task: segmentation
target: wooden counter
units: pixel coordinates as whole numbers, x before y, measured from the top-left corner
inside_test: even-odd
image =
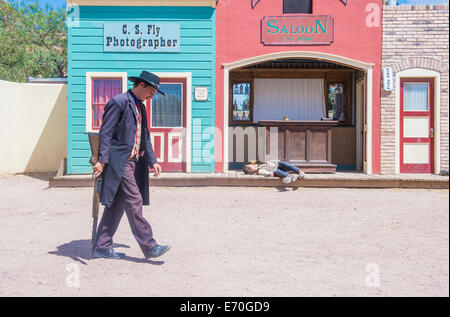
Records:
[[[337,166],[331,163],[331,128],[337,126],[338,121],[290,121],[279,120],[275,121],[259,121],[259,124],[266,128],[266,153],[268,157],[271,152],[271,145],[270,134],[271,128],[278,128],[278,160],[287,161],[299,167],[306,172],[313,173],[335,173]]]

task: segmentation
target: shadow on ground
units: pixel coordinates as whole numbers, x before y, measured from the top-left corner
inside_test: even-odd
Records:
[[[23,175],[37,179],[48,182],[51,179],[56,176],[57,172],[27,172],[23,173],[15,174],[17,175]]]
[[[294,187],[290,188],[292,187],[282,186],[277,186],[275,187],[278,191],[279,192],[284,192],[297,191],[298,189],[298,187]]]
[[[73,260],[81,263],[87,266],[86,260],[96,260],[91,258],[91,240],[75,240],[58,246],[56,251],[47,252],[50,254],[67,257]],[[164,263],[163,261],[153,261],[142,258],[138,258],[126,256],[120,260],[124,260],[139,263],[146,263],[156,265],[160,265]],[[119,248],[131,248],[127,245],[114,243],[113,246],[114,249]]]

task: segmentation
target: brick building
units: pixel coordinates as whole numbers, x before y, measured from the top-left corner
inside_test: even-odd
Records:
[[[387,174],[417,172],[438,174],[449,169],[449,41],[449,5],[423,5],[405,6],[383,6],[383,37],[382,68],[392,67],[393,73],[393,89],[387,91],[381,86],[381,174]]]

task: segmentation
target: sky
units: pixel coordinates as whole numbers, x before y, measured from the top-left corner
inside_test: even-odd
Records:
[[[449,4],[449,0],[398,0],[399,5],[400,4]],[[44,5],[48,3],[52,4],[54,8],[58,8],[62,7],[66,5],[66,1],[64,0],[40,0],[40,3]],[[24,2],[28,0],[23,0]],[[352,1],[356,1],[354,0],[349,0]],[[17,1],[19,0],[14,0]]]
[[[42,6],[45,6],[46,2],[47,3],[51,4],[54,8],[60,8],[66,5],[66,1],[64,0],[39,0]],[[20,3],[24,3],[35,2],[32,0],[9,0],[10,3],[16,3],[16,4]]]
[[[66,1],[64,0],[40,0],[40,4],[41,3],[45,5],[45,3],[49,3],[53,5],[53,7],[57,8],[62,7],[66,5]]]

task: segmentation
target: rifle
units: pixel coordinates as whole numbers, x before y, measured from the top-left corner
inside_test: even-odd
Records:
[[[100,193],[102,181],[102,175],[95,179],[93,172],[92,177],[94,184],[93,199],[92,208],[92,212],[93,224],[91,242],[91,251],[93,254],[94,250],[95,242],[97,230],[97,225],[99,212],[100,198]],[[98,161],[99,155],[100,135],[95,133],[89,133],[89,139],[91,150],[92,155],[89,161],[92,166],[96,165]]]

